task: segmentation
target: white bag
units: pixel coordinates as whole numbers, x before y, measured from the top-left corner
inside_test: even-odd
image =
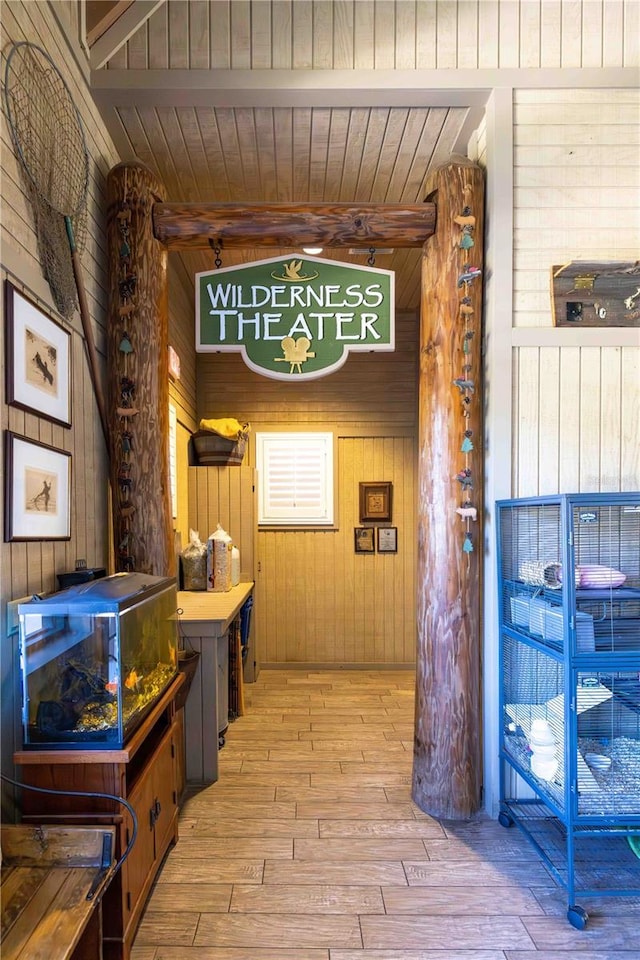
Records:
[[[231,589],[232,583],[231,576],[232,540],[219,523],[215,532],[207,540],[207,590],[215,592],[225,592]]]

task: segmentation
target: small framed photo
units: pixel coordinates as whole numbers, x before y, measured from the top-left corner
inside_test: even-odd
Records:
[[[7,431],[5,457],[5,541],[70,540],[71,453],[17,435]]]
[[[377,527],[377,550],[381,553],[397,553],[397,527]]]
[[[375,553],[375,528],[369,527],[356,527],[354,530],[354,545],[356,553]]]
[[[69,332],[6,279],[5,285],[6,340],[7,344],[6,381],[7,403],[66,427],[71,426],[71,336]]]
[[[392,516],[392,482],[371,483],[362,481],[359,485],[359,502],[360,522],[391,522]]]

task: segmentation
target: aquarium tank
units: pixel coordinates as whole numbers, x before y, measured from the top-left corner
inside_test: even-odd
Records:
[[[22,679],[23,742],[25,748],[65,749],[80,747],[84,749],[121,748],[177,675],[177,600],[175,580],[137,573],[122,573],[74,586],[60,592],[19,605],[20,664]]]

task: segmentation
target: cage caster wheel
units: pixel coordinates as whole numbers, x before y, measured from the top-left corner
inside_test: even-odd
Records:
[[[501,826],[505,828],[510,828],[514,825],[514,821],[512,817],[508,813],[501,811],[498,817],[498,821]]]
[[[225,746],[226,740],[226,739],[224,735],[220,735],[218,738],[218,746],[219,750],[223,748]]]
[[[570,924],[577,930],[583,930],[586,928],[588,920],[588,913],[581,907],[577,905],[573,905],[568,908],[567,913],[567,918]]]

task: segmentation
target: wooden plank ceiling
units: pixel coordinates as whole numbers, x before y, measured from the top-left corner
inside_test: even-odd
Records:
[[[469,127],[468,106],[416,106],[408,96],[408,105],[361,105],[363,97],[355,97],[351,106],[347,90],[332,99],[345,105],[293,105],[292,97],[273,91],[271,105],[221,105],[219,94],[207,104],[200,81],[205,70],[192,70],[193,50],[211,43],[203,34],[203,20],[194,16],[171,19],[163,5],[147,4],[138,8],[148,17],[136,27],[129,21],[126,34],[118,35],[118,19],[100,37],[102,62],[112,36],[113,54],[93,75],[96,99],[123,159],[137,158],[152,167],[166,187],[168,201],[204,203],[302,202],[422,203],[425,198],[427,176],[456,150]],[[397,310],[417,310],[419,305],[420,249],[398,249],[375,254],[375,265],[396,271]],[[183,250],[170,253],[171,274],[193,297],[194,273],[214,268],[213,251]],[[221,251],[223,266],[301,251],[271,247]],[[252,32],[251,63],[266,63],[269,59],[264,49],[278,42],[273,30]],[[371,251],[365,248],[356,253],[328,247],[321,256],[366,264]],[[164,25],[163,45],[169,53],[158,72],[153,48],[156,19]],[[163,82],[156,85],[149,79],[162,72]],[[207,19],[205,29],[214,29]]]

